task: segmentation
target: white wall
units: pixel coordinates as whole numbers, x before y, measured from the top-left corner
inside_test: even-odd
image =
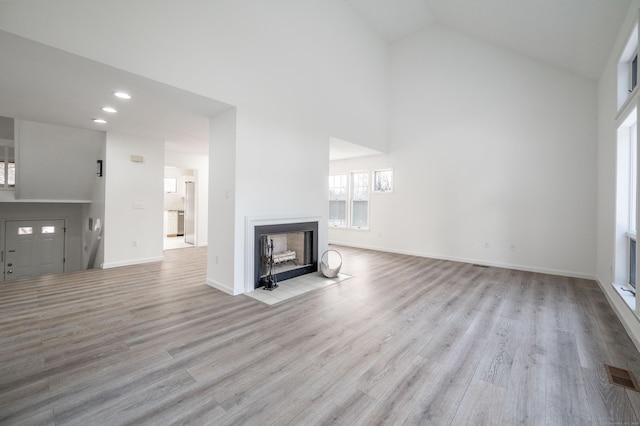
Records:
[[[20,120],[16,120],[17,157],[16,166],[16,200],[43,200],[87,202],[91,200],[94,183],[96,179],[96,163],[104,142],[104,132],[95,131]]]
[[[83,245],[83,225],[82,212],[85,205],[78,203],[69,204],[62,203],[0,202],[0,220],[13,220],[31,219],[35,220],[46,219],[65,219],[67,229],[65,243],[65,272],[72,272],[84,269],[83,257],[83,253],[82,249]],[[4,239],[4,229],[0,229],[0,242]]]
[[[209,210],[209,234],[208,238],[209,246],[207,261],[207,284],[231,294],[239,294],[243,292],[235,283],[237,275],[242,273],[242,258],[236,255],[239,250],[235,244],[245,244],[236,240],[236,178],[237,174],[236,157],[236,111],[234,107],[211,119],[210,126],[209,164],[210,176],[208,190],[209,205],[213,207]]]
[[[209,160],[208,155],[202,155],[165,151],[165,164],[181,168],[186,168],[194,170],[196,175],[196,213],[195,217],[196,223],[196,246],[206,246],[208,243],[208,208],[209,202],[208,197],[209,175]]]
[[[331,241],[400,252],[578,276],[593,277],[595,273],[596,209],[596,84],[590,81],[436,25],[393,44],[391,50],[391,148],[388,156],[332,164],[331,172],[392,167],[395,171],[395,190],[393,194],[372,195],[370,232],[330,230]]]
[[[103,267],[107,268],[132,264],[160,261],[163,257],[163,205],[164,141],[155,140],[112,133],[107,133],[106,139],[105,184],[104,257]],[[131,161],[131,156],[142,156],[144,161],[140,163]]]
[[[13,118],[0,116],[0,139],[14,140],[14,128],[15,126]]]
[[[633,26],[637,20],[640,1],[634,0],[631,4],[623,25],[620,30],[616,43],[613,47],[605,69],[599,81],[598,90],[598,172],[597,189],[598,193],[597,226],[597,279],[602,288],[625,327],[637,346],[640,347],[640,324],[635,316],[611,285],[613,278],[615,230],[616,223],[616,170],[617,128],[625,118],[624,114],[618,118],[617,107],[617,63]]]
[[[88,217],[104,219],[104,181],[96,176],[96,160],[104,157],[105,133],[16,119],[17,175],[16,195],[13,191],[0,191],[0,219],[65,219],[67,228],[65,245],[66,257],[65,271],[70,272],[86,269],[91,246],[98,236],[88,230]]]
[[[106,184],[105,166],[106,152],[106,141],[104,141],[100,151],[99,159],[103,161],[103,176],[97,178],[94,182],[91,203],[84,205],[83,212],[83,264],[85,268],[99,268],[104,262],[104,242],[103,227],[105,220],[105,200],[106,194],[105,190]],[[95,257],[92,259],[92,254],[95,250]]]
[[[29,2],[0,2],[0,29],[238,107],[237,108],[236,158],[228,158],[237,166],[235,187],[215,189],[215,170],[210,170],[210,204],[223,208],[224,223],[214,226],[219,214],[209,210],[209,280],[235,293],[244,286],[244,221],[247,216],[270,214],[307,214],[326,218],[326,202],[329,135],[384,151],[388,143],[388,45],[363,24],[344,0],[314,0],[302,2],[290,0],[251,0],[247,2],[194,0],[180,2],[143,0],[133,3],[123,0],[106,3],[95,0],[66,0],[52,4],[45,0]],[[233,215],[227,214],[225,200],[234,200]],[[321,225],[321,247],[326,244],[326,226]],[[291,159],[304,161],[304,165],[289,167]],[[220,263],[215,268],[211,260],[220,255]],[[234,232],[233,241],[228,241],[228,229]],[[221,247],[222,242],[232,242],[231,246]],[[225,199],[226,190],[234,191]]]
[[[318,241],[319,250],[323,251],[327,245],[327,182],[329,135],[318,131],[313,131],[303,125],[297,127],[290,121],[290,117],[281,117],[273,111],[244,109],[224,112],[211,120],[210,136],[211,140],[210,149],[211,173],[209,199],[211,208],[209,212],[209,251],[207,283],[231,294],[242,294],[247,288],[247,279],[253,279],[249,271],[253,258],[245,250],[253,236],[247,233],[247,218],[263,217],[287,219],[294,217],[320,217]]]
[[[233,0],[189,0],[178,2],[165,0],[111,1],[107,4],[99,0],[37,0],[29,2],[0,2],[0,29],[128,71],[236,106],[259,105],[267,109],[284,110],[312,126],[331,127],[331,135],[383,151],[387,145],[387,129],[388,45],[370,30],[343,0],[251,0],[240,2]]]
[[[246,238],[253,238],[253,235],[245,235],[246,219],[252,217],[288,218],[293,216],[306,217],[320,217],[318,241],[320,254],[327,248],[327,219],[328,207],[327,200],[329,159],[329,134],[320,129],[316,129],[303,122],[294,122],[289,115],[274,111],[254,110],[244,108],[237,113],[236,156],[236,213],[235,217],[236,237],[236,258],[243,259],[242,270],[236,270],[234,285],[237,291],[246,287],[245,279],[253,280],[249,272],[248,262],[253,262],[252,254],[244,254]]]

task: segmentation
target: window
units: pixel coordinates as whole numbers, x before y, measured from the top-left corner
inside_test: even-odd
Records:
[[[388,192],[392,192],[393,188],[393,170],[378,170],[373,172],[373,192],[383,193]]]
[[[357,172],[353,172],[351,176],[351,227],[358,228],[368,228],[369,184],[369,173]]]
[[[164,191],[167,193],[176,193],[177,191],[177,178],[165,177],[164,180]]]
[[[360,229],[368,229],[369,223],[369,205],[370,177],[368,172],[354,172],[349,175],[335,175],[329,176],[329,225],[337,227],[348,227]]]
[[[629,225],[627,234],[629,239],[628,258],[628,272],[627,283],[635,288],[636,252],[636,220],[637,177],[637,122],[629,126],[629,148],[628,152],[629,160],[629,171],[628,175],[629,183],[629,217],[628,221]]]
[[[41,232],[42,234],[46,234],[55,233],[55,226],[43,226]]]
[[[622,110],[625,104],[629,101],[637,86],[638,72],[638,26],[636,25],[629,36],[626,44],[620,55],[618,62],[617,77],[617,87],[618,101],[617,103],[618,111]]]
[[[7,189],[15,187],[16,178],[15,155],[15,150],[13,145],[13,141],[7,140],[0,140],[0,189]]]
[[[628,175],[629,185],[629,232],[636,234],[636,210],[637,178],[636,180],[637,172],[637,122],[631,125],[629,129],[629,144],[628,155],[629,171]]]
[[[629,238],[629,273],[628,282],[631,287],[636,288],[636,238]]]
[[[347,227],[347,175],[336,175],[334,176],[329,176],[329,226]]]
[[[635,288],[636,282],[636,272],[637,194],[637,141],[638,137],[637,118],[637,110],[635,107],[618,128],[617,142],[616,187],[616,221],[615,264],[613,279],[617,287],[626,288],[626,292],[631,288]]]
[[[29,235],[33,234],[33,228],[31,227],[19,227],[18,230],[18,235]]]

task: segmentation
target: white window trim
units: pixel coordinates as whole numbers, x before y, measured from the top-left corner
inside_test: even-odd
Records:
[[[391,167],[386,169],[381,169],[373,170],[371,176],[371,194],[392,194],[394,191],[394,171]],[[375,185],[376,178],[376,174],[381,172],[391,172],[391,188],[388,190],[376,190]]]
[[[355,226],[353,225],[352,214],[351,210],[352,202],[354,201],[352,197],[353,193],[353,174],[364,174],[368,175],[368,180],[371,181],[371,172],[367,170],[354,170],[349,173],[349,177],[348,182],[349,188],[348,209],[349,207],[348,218],[348,228],[354,230],[367,231],[370,229],[370,225],[371,215],[370,216],[371,199],[370,182],[368,182],[366,186],[367,190],[367,227]]]
[[[15,185],[8,185],[8,165],[6,147],[14,147],[14,159],[13,163],[16,164],[16,149],[14,140],[4,139],[0,139],[0,161],[5,162],[5,174],[4,184],[0,185],[0,191],[15,191]],[[16,181],[17,179],[17,169],[16,171]]]
[[[352,222],[352,189],[353,182],[352,178],[353,174],[359,174],[357,173],[367,174],[370,182],[372,179],[372,172],[368,170],[355,169],[348,172],[330,174],[329,177],[336,176],[346,176],[347,184],[346,217],[345,225],[328,224],[328,226],[333,229],[337,229],[361,232],[369,232],[371,223],[371,197],[372,193],[370,184],[368,185],[367,212],[367,226],[365,227],[354,226]]]
[[[335,224],[329,223],[329,227],[340,229],[347,229],[349,224],[349,197],[350,199],[349,192],[349,173],[338,173],[329,175],[329,178],[339,176],[345,176],[346,186],[345,191],[346,195],[345,204],[345,212],[344,225]],[[330,198],[328,201],[332,201]],[[329,188],[330,193],[331,188]]]
[[[638,53],[638,23],[636,22],[627,40],[627,42],[618,59],[617,80],[617,100],[618,112],[623,111],[631,100],[633,96],[638,90],[638,85],[631,91],[631,87],[632,78],[631,73],[631,63],[633,59]]]
[[[634,182],[632,175],[634,171],[633,164],[635,159],[637,165],[637,153],[632,150],[633,139],[638,143],[637,134],[638,109],[636,105],[623,120],[619,114],[619,122],[616,143],[617,143],[616,154],[618,162],[616,166],[617,182],[616,210],[621,209],[619,195],[620,185],[626,186],[626,201],[622,203],[628,203],[625,214],[626,218],[621,216],[616,212],[616,236],[614,261],[616,266],[613,272],[612,285],[621,298],[638,319],[640,317],[636,309],[635,289],[629,284],[629,238],[636,238],[636,230],[632,230],[631,215],[635,213],[638,204],[637,193],[637,169]],[[621,144],[629,145],[628,151],[621,150]],[[637,259],[639,254],[636,247],[636,283],[637,281]],[[638,100],[634,92],[629,99]],[[624,238],[624,250],[623,250],[620,238]],[[635,206],[630,205],[635,198]],[[627,158],[629,162],[620,162]]]

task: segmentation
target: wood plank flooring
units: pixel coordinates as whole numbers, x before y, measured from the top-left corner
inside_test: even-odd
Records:
[[[194,248],[166,251],[164,263],[60,275],[0,284],[0,424],[23,425],[176,425],[180,424],[227,425],[399,424],[462,425],[580,425],[639,424],[640,394],[608,383],[603,363],[631,370],[640,378],[640,356],[595,282],[336,246],[344,258],[342,272],[355,276],[349,280],[269,307],[246,296],[230,296],[204,285],[206,249]]]

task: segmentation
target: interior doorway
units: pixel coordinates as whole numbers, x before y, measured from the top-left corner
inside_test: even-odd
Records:
[[[165,180],[164,185],[165,189],[164,204],[164,250],[168,249],[192,247],[197,244],[196,237],[196,171],[192,169],[181,168],[165,166]]]
[[[3,259],[3,280],[8,281],[48,274],[56,274],[64,272],[65,254],[65,237],[66,229],[64,219],[52,219],[50,220],[6,220],[4,224]]]

